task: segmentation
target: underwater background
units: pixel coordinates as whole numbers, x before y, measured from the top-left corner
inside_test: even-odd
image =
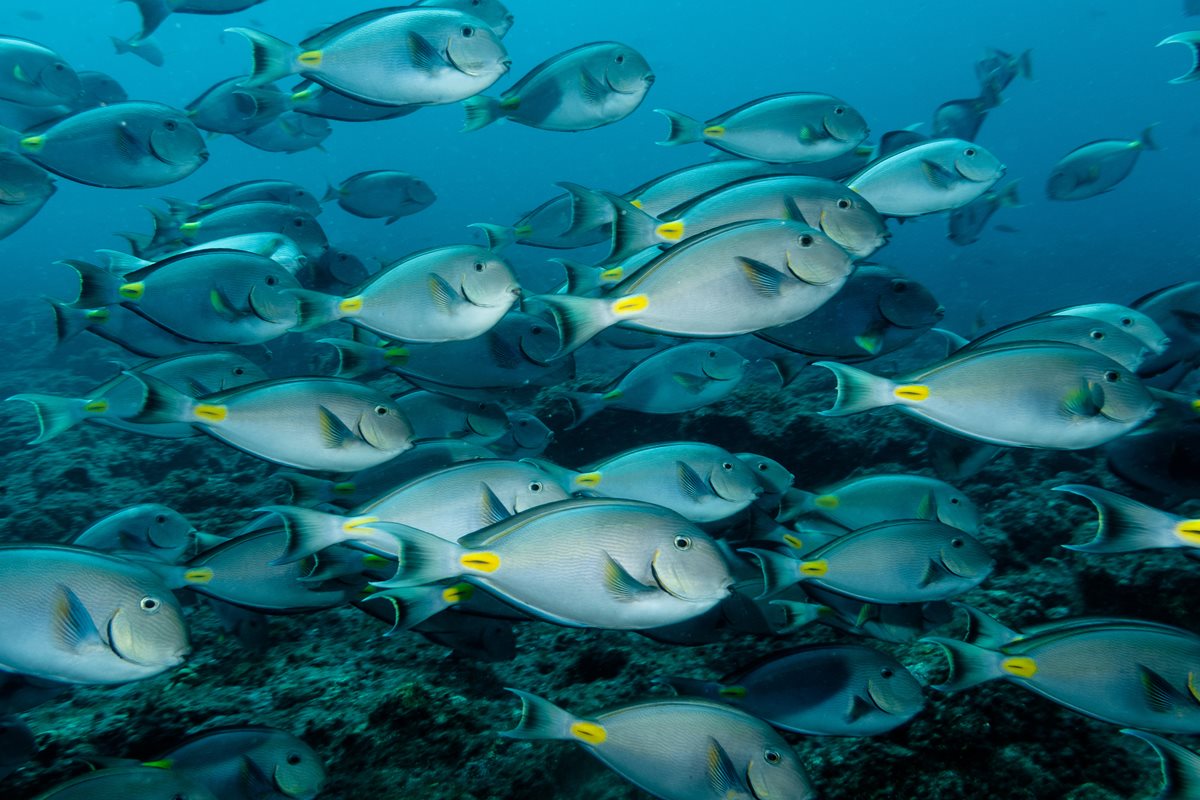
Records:
[[[483,240],[469,223],[509,224],[559,191],[559,180],[620,192],[711,155],[704,147],[665,148],[661,106],[705,117],[755,98],[792,90],[830,93],[854,105],[877,135],[924,121],[940,103],[979,91],[972,65],[990,48],[1033,53],[1033,80],[1015,80],[977,137],[1021,184],[1021,206],[1002,210],[976,243],[962,248],[946,238],[945,214],[890,224],[892,239],[873,259],[923,283],[946,308],[941,326],[968,335],[1057,307],[1098,302],[1127,304],[1166,285],[1198,279],[1199,87],[1166,83],[1186,68],[1183,49],[1153,45],[1190,26],[1174,0],[1064,2],[748,3],[511,0],[515,24],[503,41],[514,63],[491,95],[549,56],[587,41],[618,40],[643,53],[657,77],[644,105],[618,124],[579,133],[558,133],[507,123],[464,134],[459,104],[434,107],[391,121],[334,125],[322,148],[288,155],[258,151],[228,135],[209,140],[210,160],[190,177],[160,189],[112,190],[58,181],[56,194],[36,218],[0,243],[0,397],[32,391],[78,396],[137,359],[93,336],[57,345],[45,296],[70,299],[77,279],[56,261],[119,246],[115,231],[149,231],[148,206],[164,196],[194,199],[238,181],[269,177],[294,181],[317,193],[364,169],[401,169],[423,178],[438,195],[433,206],[388,226],[329,207],[319,219],[331,242],[375,268],[419,249]],[[562,628],[538,621],[517,625],[515,652],[495,661],[458,653],[408,632],[385,636],[389,626],[350,607],[271,619],[267,640],[247,648],[199,604],[187,610],[194,651],[184,666],[124,687],[77,688],[21,715],[38,739],[34,759],[0,782],[4,798],[36,797],[98,756],[149,760],[197,730],[224,725],[268,725],[293,732],[319,752],[329,772],[321,798],[648,798],[572,745],[512,742],[496,734],[513,726],[517,704],[504,687],[522,687],[583,713],[666,692],[655,680],[675,675],[716,678],[784,646],[854,638],[819,625],[782,637],[733,634],[696,648],[666,644],[626,632]],[[1153,797],[1161,782],[1152,751],[1109,726],[997,681],[953,696],[927,692],[925,709],[908,725],[870,739],[787,735],[823,798],[1108,800]],[[997,560],[993,575],[962,599],[1016,627],[1075,616],[1132,616],[1198,631],[1194,599],[1200,590],[1195,564],[1170,552],[1093,557],[1060,548],[1095,527],[1094,510],[1050,490],[1065,483],[1098,485],[1181,515],[1197,516],[1197,500],[1132,486],[1107,469],[1104,452],[1013,449],[956,484],[982,511],[979,539]],[[201,531],[229,532],[287,495],[277,467],[203,436],[175,442],[84,424],[43,445],[29,445],[37,424],[22,404],[9,403],[0,419],[0,542],[68,542],[93,521],[131,504],[156,502],[178,509]],[[833,380],[817,369],[784,388],[764,371],[756,371],[727,400],[697,411],[661,417],[613,409],[571,430],[558,425],[544,458],[576,467],[654,441],[700,441],[776,459],[808,490],[863,473],[932,473],[923,424],[884,410],[843,419],[817,416],[833,399]],[[8,0],[0,8],[0,31],[44,43],[79,67],[110,73],[135,98],[182,107],[218,80],[246,73],[249,47],[224,28],[242,24],[292,40],[374,6],[370,3],[273,0],[229,16],[172,15],[153,37],[166,57],[162,68],[114,51],[108,37],[131,35],[139,21],[131,3]],[[1101,138],[1134,139],[1151,124],[1161,152],[1144,152],[1131,176],[1113,191],[1078,203],[1051,203],[1041,189],[1053,164],[1075,146]],[[551,290],[561,278],[543,250],[515,246],[505,252],[526,291]],[[577,375],[527,405],[548,420],[563,389],[605,386],[614,376],[610,360],[580,358]],[[945,678],[945,661],[934,645],[876,643],[929,684]],[[937,345],[924,341],[869,365],[890,375],[937,358]],[[307,359],[271,344],[288,368]]]

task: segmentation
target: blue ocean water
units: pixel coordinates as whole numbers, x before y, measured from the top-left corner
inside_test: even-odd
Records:
[[[979,93],[973,65],[990,48],[1032,52],[1033,80],[1015,79],[977,137],[1020,183],[1021,208],[999,210],[976,243],[962,248],[947,239],[944,213],[890,225],[892,240],[872,258],[922,282],[946,308],[945,327],[966,334],[1062,306],[1096,302],[1126,303],[1166,285],[1199,278],[1196,231],[1200,86],[1167,84],[1191,65],[1185,48],[1153,45],[1198,23],[1181,16],[1178,0],[972,3],[943,0],[905,3],[673,2],[511,0],[516,23],[504,40],[513,69],[487,93],[494,95],[551,55],[588,41],[618,40],[645,54],[657,77],[644,104],[625,121],[582,133],[556,133],[504,122],[467,134],[458,103],[376,123],[338,123],[322,149],[287,155],[256,150],[228,135],[209,140],[210,161],[182,182],[150,190],[100,189],[59,179],[57,193],[33,221],[0,243],[0,274],[18,318],[3,321],[26,352],[0,384],[18,390],[82,392],[108,367],[93,342],[52,351],[42,295],[70,299],[78,281],[58,260],[121,246],[114,231],[150,232],[148,207],[165,196],[194,199],[237,181],[271,177],[299,182],[316,194],[362,170],[402,169],[426,180],[439,197],[432,207],[387,226],[328,205],[319,220],[333,244],[375,264],[438,245],[483,241],[469,223],[509,224],[556,193],[559,180],[621,193],[661,174],[714,156],[705,146],[661,147],[668,125],[653,108],[674,109],[704,119],[757,97],[792,91],[825,92],[844,99],[866,116],[872,136],[928,121],[939,103]],[[99,755],[150,759],[198,728],[266,723],[299,734],[324,757],[330,776],[324,797],[526,798],[647,798],[568,746],[498,745],[495,732],[512,726],[516,705],[504,685],[547,694],[580,713],[627,701],[671,673],[719,677],[776,648],[776,638],[737,636],[699,648],[678,647],[624,633],[562,629],[541,623],[518,626],[515,659],[501,664],[454,655],[409,633],[383,639],[384,626],[347,609],[272,620],[273,640],[265,653],[242,648],[207,610],[190,613],[196,654],[187,668],[126,689],[82,689],[28,715],[42,750],[17,773],[13,797],[32,797],[74,773],[72,759]],[[1109,726],[1071,714],[1009,685],[929,701],[913,726],[870,740],[790,736],[824,798],[1021,798],[1091,800],[1150,797],[1157,788],[1156,762]],[[997,558],[996,574],[970,599],[1023,624],[1080,615],[1134,615],[1187,627],[1197,580],[1168,555],[1104,566],[1060,551],[1079,529],[1094,525],[1092,510],[1049,493],[1058,484],[1094,481],[1163,507],[1187,499],[1131,488],[1106,471],[1103,454],[1017,450],[961,486],[985,511],[985,543]],[[280,495],[264,488],[276,468],[214,442],[162,443],[83,424],[42,449],[26,447],[36,423],[25,408],[5,417],[7,487],[0,495],[8,538],[66,541],[92,519],[133,502],[165,502],[184,511],[201,530],[228,531]],[[614,411],[586,429],[559,431],[550,455],[571,467],[652,441],[695,439],[774,457],[808,489],[870,471],[929,471],[924,427],[882,414],[829,423],[810,415],[833,397],[828,381],[803,398],[752,387],[712,413],[663,418]],[[80,68],[114,75],[134,98],[182,107],[217,81],[246,73],[250,60],[247,42],[223,29],[242,24],[294,42],[373,3],[272,0],[231,16],[172,15],[153,37],[167,57],[162,68],[114,51],[108,38],[136,32],[138,17],[131,3],[7,0],[0,9],[0,31],[45,43]],[[1044,185],[1054,162],[1081,143],[1108,138],[1134,139],[1150,124],[1161,150],[1143,152],[1131,176],[1110,193],[1072,203],[1047,200]],[[515,246],[506,251],[526,289],[549,288],[561,277],[550,251]],[[906,643],[897,653],[927,682],[934,682],[941,656]]]

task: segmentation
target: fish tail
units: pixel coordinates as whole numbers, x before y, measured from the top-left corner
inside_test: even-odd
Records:
[[[130,42],[115,36],[109,36],[117,55],[133,52],[133,49]]]
[[[554,357],[557,358],[574,351],[604,330],[618,322],[620,318],[613,310],[614,303],[606,299],[577,297],[569,295],[541,295],[537,298],[547,306],[554,318],[560,334],[561,347]]]
[[[488,249],[498,252],[515,243],[518,237],[516,229],[511,226],[504,226],[487,223],[473,223],[468,226],[480,230],[485,237]]]
[[[76,306],[90,308],[113,305],[121,302],[120,288],[125,282],[120,275],[84,261],[71,259],[66,259],[58,262],[71,268],[77,273],[79,280],[79,293],[75,302]]]
[[[577,235],[595,230],[613,221],[613,208],[605,193],[593,190],[575,183],[563,181],[556,184],[570,195],[571,203],[570,223],[564,235]]]
[[[1027,80],[1033,80],[1034,76],[1032,62],[1032,49],[1027,49],[1021,53],[1017,60],[1018,74]]]
[[[1140,143],[1143,148],[1148,150],[1157,151],[1161,149],[1157,142],[1153,136],[1153,132],[1158,123],[1156,123],[1144,129],[1140,137]]]
[[[129,245],[132,253],[139,256],[150,246],[151,239],[141,234],[126,232],[117,232],[113,235],[126,240]]]
[[[613,221],[611,247],[607,262],[620,262],[651,247],[682,238],[683,222],[667,223],[649,214],[618,196],[604,193],[612,208],[610,214]]]
[[[1185,73],[1169,81],[1172,84],[1182,84],[1200,80],[1200,32],[1191,31],[1181,33],[1165,38],[1157,46],[1161,46],[1172,43],[1180,43],[1189,47],[1193,60],[1192,67]]]
[[[344,298],[311,290],[298,289],[284,290],[297,299],[297,324],[290,330],[295,331],[306,331],[314,329],[326,324],[343,318],[344,314],[341,305]]]
[[[35,393],[24,393],[11,396],[7,400],[18,400],[31,403],[36,413],[40,430],[38,436],[31,440],[28,444],[38,444],[48,441],[81,422],[89,413],[87,408],[89,404],[87,400]]]
[[[572,414],[573,420],[568,429],[578,427],[593,416],[603,410],[609,404],[602,393],[567,392],[564,396]]]
[[[1162,790],[1156,797],[1160,800],[1180,800],[1200,796],[1200,755],[1169,740],[1155,734],[1131,729],[1121,729],[1121,733],[1140,738],[1152,747],[1160,759],[1163,782]]]
[[[826,416],[844,416],[895,404],[895,399],[892,394],[893,384],[890,380],[874,375],[863,370],[840,363],[823,361],[814,362],[814,366],[824,367],[833,372],[837,380],[837,396],[833,408],[819,412]]]
[[[963,690],[988,681],[1003,677],[1004,673],[1000,666],[1003,656],[999,653],[979,646],[941,637],[924,637],[920,642],[937,644],[942,647],[949,662],[950,674],[946,682],[932,686],[936,690],[949,693]]]
[[[785,492],[781,502],[781,509],[775,520],[780,523],[787,523],[818,510],[815,493],[792,487]]]
[[[179,241],[181,229],[181,218],[176,216],[172,213],[152,206],[142,206],[151,215],[153,232],[148,244],[152,245],[165,244]]]
[[[110,272],[121,275],[150,265],[154,263],[130,254],[108,249],[101,249],[94,252],[106,260],[105,269]]]
[[[1005,187],[999,194],[997,198],[997,204],[1002,207],[1017,208],[1021,205],[1019,200],[1018,189],[1019,180],[1014,180]]]
[[[340,195],[338,189],[331,184],[327,183],[327,187],[325,192],[321,199],[322,203],[330,202],[336,200]]]
[[[108,309],[90,309],[73,306],[52,299],[46,298],[53,310],[57,344],[61,344],[89,328],[105,317],[97,317],[95,312],[106,312]]]
[[[328,480],[288,471],[276,473],[275,477],[284,482],[288,489],[291,503],[295,505],[308,507],[328,502],[333,499],[332,482]]]
[[[273,505],[257,508],[257,512],[274,514],[282,519],[287,532],[287,542],[283,553],[270,564],[278,565],[296,562],[334,545],[357,539],[369,540],[376,537],[379,532],[367,526],[375,519],[367,517],[348,517],[307,508],[292,506]]]
[[[160,199],[167,205],[170,216],[176,220],[185,220],[199,212],[201,207],[198,204],[177,198],[169,197],[164,197]]]
[[[194,412],[196,406],[195,399],[160,380],[144,373],[136,373],[125,371],[124,374],[141,385],[143,393],[142,403],[138,411],[134,415],[126,417],[127,421],[144,424],[192,422],[199,421]]]
[[[558,740],[577,741],[580,737],[574,732],[580,725],[600,727],[596,724],[583,721],[549,701],[533,694],[512,688],[506,687],[507,691],[512,692],[522,701],[521,717],[515,728],[500,733],[507,738],[530,740]]]
[[[778,593],[798,583],[801,577],[799,570],[800,562],[793,558],[772,551],[754,548],[746,548],[738,551],[754,556],[759,562],[763,572],[764,582],[764,590],[759,599],[768,597]]]
[[[138,41],[149,36],[158,28],[171,12],[169,5],[163,0],[123,0],[136,5],[142,19],[142,30],[131,40]]]
[[[394,523],[376,522],[372,527],[387,534],[398,550],[398,562],[396,574],[388,580],[372,583],[377,587],[387,589],[420,586],[461,576],[466,569],[459,559],[466,551],[457,543],[443,539],[433,534],[404,525]]]
[[[667,139],[656,144],[665,146],[672,146],[705,141],[704,127],[703,123],[683,114],[665,109],[654,109],[658,113],[663,114],[667,119],[670,126]]]
[[[796,380],[806,367],[812,363],[810,359],[793,355],[791,353],[763,359],[774,368],[782,383],[783,388],[790,386]]]
[[[300,53],[298,48],[282,40],[270,35],[253,29],[242,27],[226,28],[226,32],[240,34],[250,42],[252,49],[252,72],[241,85],[253,87],[267,85],[302,70],[298,60]]]
[[[604,270],[591,265],[564,258],[552,258],[548,260],[559,264],[566,274],[566,282],[560,291],[564,294],[573,295],[584,295],[604,285],[605,281],[602,276]]]
[[[481,129],[506,116],[505,109],[500,100],[482,94],[467,98],[462,104],[465,112],[465,122],[461,132],[469,132]]]
[[[472,587],[468,584],[460,584],[453,587],[445,587],[440,585],[386,589],[374,592],[359,602],[364,603],[374,600],[385,600],[391,603],[396,615],[392,630],[410,630],[439,613],[455,605],[468,596]],[[461,591],[463,586],[468,587],[466,591]]]
[[[575,489],[575,479],[581,474],[542,458],[526,458],[520,460],[524,463],[534,466],[569,493]]]
[[[0,151],[6,151],[21,152],[20,142],[24,135],[20,132],[0,125]]]
[[[669,685],[678,695],[695,697],[714,698],[719,697],[720,684],[714,681],[672,676],[656,680],[655,682]]]
[[[964,637],[964,641],[969,644],[985,648],[1000,649],[1021,637],[1020,633],[1004,625],[986,613],[974,607],[964,603],[953,603],[954,607],[964,611],[967,615],[967,628]]]
[[[783,614],[783,622],[776,627],[775,632],[781,634],[789,634],[794,633],[828,616],[831,612],[830,607],[810,602],[803,602],[791,600],[771,600],[769,605],[780,609]]]
[[[1087,498],[1098,511],[1098,521],[1094,539],[1082,545],[1063,545],[1068,549],[1091,553],[1115,553],[1184,546],[1186,542],[1176,533],[1177,517],[1107,490],[1084,485],[1063,485],[1054,489]]]
[[[338,360],[338,365],[332,376],[342,378],[356,378],[368,374],[384,371],[387,367],[383,359],[384,351],[379,348],[350,340],[335,338],[324,338],[317,341],[334,347]]]

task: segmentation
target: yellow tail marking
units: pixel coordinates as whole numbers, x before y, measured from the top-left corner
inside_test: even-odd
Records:
[[[581,741],[589,744],[596,745],[603,743],[607,737],[607,732],[602,726],[596,723],[586,722],[576,722],[570,725],[569,731],[572,735]]]
[[[27,136],[20,140],[20,145],[22,149],[31,152],[38,152],[43,148],[45,141],[45,136]]]
[[[839,498],[834,494],[823,494],[815,497],[813,503],[819,508],[829,510],[838,508],[840,504]]]
[[[209,583],[215,574],[211,568],[204,567],[202,568],[193,568],[188,570],[184,573],[184,577],[187,582],[191,584],[198,583]]]
[[[201,222],[188,222],[181,225],[179,229],[180,234],[186,237],[193,235],[201,226]]]
[[[630,204],[635,207],[640,209],[643,208],[643,202],[639,199],[635,199],[631,201],[630,200]]]
[[[1005,672],[1018,677],[1029,678],[1036,674],[1038,668],[1034,659],[1029,657],[1007,657],[1001,663],[1001,669]]]
[[[486,552],[471,552],[460,557],[460,563],[465,569],[490,573],[493,572],[500,567],[500,557],[494,553]]]
[[[804,575],[814,577],[824,576],[828,570],[828,561],[822,560],[807,561],[800,564],[799,571]]]
[[[798,550],[804,547],[803,541],[798,537],[792,534],[785,534],[782,538],[785,543]]]
[[[108,401],[103,399],[97,399],[86,402],[84,406],[84,412],[100,414],[105,413],[109,407]]]
[[[905,400],[916,401],[923,401],[929,398],[930,392],[927,386],[914,384],[897,386],[893,393],[896,398]]]
[[[225,406],[205,404],[195,406],[194,415],[208,422],[221,422],[227,417],[227,409]]]
[[[311,50],[300,53],[298,60],[301,64],[310,67],[314,67],[319,66],[322,62],[323,56],[321,50]]]
[[[715,125],[705,128],[703,132],[705,136],[712,138],[719,138],[723,137],[726,131],[725,127],[721,125]]]
[[[442,591],[442,596],[445,602],[452,604],[468,601],[473,595],[474,591],[474,587],[467,583],[459,583],[448,587]]]
[[[334,484],[331,489],[332,493],[336,495],[352,495],[356,490],[356,483],[347,481]]]
[[[347,314],[352,314],[360,312],[363,306],[363,300],[361,296],[354,296],[342,300],[338,303],[338,307],[341,312]]]
[[[612,312],[617,315],[624,315],[633,314],[645,310],[648,306],[648,299],[644,293],[623,298],[614,302],[611,308]]]
[[[1200,545],[1200,519],[1189,519],[1180,521],[1175,527],[1175,533],[1181,539],[1190,544]]]
[[[718,690],[718,695],[722,697],[737,698],[744,698],[747,694],[745,687],[739,686],[730,686],[726,687],[723,687]]]
[[[407,363],[410,354],[406,347],[394,346],[387,348],[384,352],[384,359],[387,364],[401,366]]]
[[[617,282],[621,280],[624,272],[623,267],[619,267],[619,266],[602,271],[599,276],[602,282]]]
[[[137,300],[143,297],[145,288],[142,282],[123,284],[117,292],[123,297],[130,300]]]
[[[575,477],[574,483],[583,487],[593,487],[599,485],[602,479],[602,474],[599,472],[591,472],[587,473],[582,473]]]
[[[683,237],[685,229],[685,224],[681,221],[674,221],[660,224],[655,230],[656,234],[661,238],[670,241],[678,241]]]
[[[379,517],[364,516],[347,519],[342,525],[343,530],[347,532],[357,532],[359,528],[368,527],[372,524],[379,521]]]

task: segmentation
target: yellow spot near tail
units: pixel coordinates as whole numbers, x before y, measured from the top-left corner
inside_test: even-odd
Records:
[[[387,559],[381,556],[372,554],[363,555],[362,563],[365,568],[369,568],[382,567],[390,565],[394,565],[394,562]]]
[[[386,349],[384,353],[384,359],[387,364],[392,365],[403,365],[407,363],[410,354],[407,348],[395,346]]]
[[[193,568],[188,570],[184,573],[184,577],[187,583],[191,584],[200,583],[209,583],[215,574],[211,568],[203,567],[205,568]]]
[[[583,487],[593,487],[599,485],[602,479],[602,474],[599,472],[591,472],[587,473],[582,473],[575,477],[574,483]]]
[[[347,532],[356,531],[360,528],[368,526],[379,521],[378,517],[363,516],[349,519],[344,522],[342,526],[343,530]]]
[[[225,406],[205,404],[199,404],[194,409],[194,414],[199,418],[211,422],[221,422],[227,417],[227,409]]]
[[[173,762],[169,759],[162,759],[160,760],[147,762],[143,762],[142,766],[150,768],[167,769],[171,769]]]
[[[143,282],[123,284],[117,292],[126,299],[135,300],[141,299],[144,294],[145,287]]]
[[[725,127],[720,125],[706,127],[703,132],[705,136],[712,138],[719,138],[723,137],[726,131]]]
[[[1005,672],[1018,677],[1029,678],[1036,674],[1038,668],[1034,659],[1027,657],[1007,657],[1001,663],[1001,669]]]
[[[602,744],[607,739],[607,732],[601,725],[589,722],[574,722],[569,729],[571,735],[583,742],[594,745]]]
[[[338,304],[338,309],[343,313],[350,314],[357,313],[362,310],[363,304],[363,300],[361,296],[356,296],[342,299]]]
[[[641,200],[635,199],[631,201],[630,200],[630,204],[635,207],[640,209],[643,208],[643,204]]]
[[[599,278],[604,282],[616,282],[621,280],[624,272],[623,267],[614,267],[601,272]]]
[[[613,303],[611,309],[614,314],[619,315],[633,314],[641,311],[647,308],[648,304],[648,298],[643,294],[623,298]]]
[[[109,409],[109,405],[108,401],[101,399],[89,401],[84,405],[84,412],[100,414],[104,413]]]
[[[1200,519],[1190,519],[1179,522],[1175,527],[1175,533],[1181,539],[1190,544],[1200,545]]]
[[[356,490],[356,484],[353,482],[340,482],[333,485],[331,490],[334,495],[352,495]]]
[[[718,691],[718,695],[722,697],[737,698],[744,698],[747,694],[747,690],[741,686],[731,686],[727,687],[723,687]]]
[[[321,50],[311,50],[300,53],[298,60],[301,64],[310,67],[314,67],[319,66],[322,62],[323,56]]]
[[[474,591],[474,587],[466,583],[459,583],[446,588],[442,592],[442,597],[445,602],[452,604],[468,601],[473,595]]]
[[[295,102],[306,100],[315,94],[315,88],[311,88],[296,92],[291,95],[291,100]]]
[[[1200,686],[1197,685],[1196,676],[1195,672],[1189,672],[1188,675],[1187,685],[1190,695],[1200,703]]]
[[[89,321],[96,323],[102,323],[106,322],[110,319],[111,315],[110,311],[104,307],[100,309],[94,309],[87,311],[85,315]]]
[[[923,401],[928,399],[930,393],[928,387],[923,385],[904,385],[896,387],[893,393],[896,398],[905,400],[916,401]]]
[[[1200,398],[1195,400],[1191,401],[1191,409],[1197,413],[1200,413]]]
[[[516,226],[513,230],[514,235],[518,238],[524,238],[533,234],[534,230],[531,225]]]
[[[192,235],[198,231],[201,226],[201,222],[188,222],[181,225],[179,229],[180,234],[186,237]]]
[[[656,233],[660,238],[671,241],[677,241],[683,237],[685,228],[685,224],[681,221],[673,221],[659,225],[656,229]]]
[[[813,561],[808,561],[800,563],[799,571],[804,575],[814,577],[824,576],[828,570],[828,562],[825,560],[817,560]]]
[[[839,498],[834,494],[825,494],[816,496],[813,501],[815,506],[819,508],[828,510],[838,508],[840,504]]]
[[[500,567],[500,557],[494,553],[486,552],[473,552],[462,555],[460,559],[460,563],[465,569],[490,573],[493,572]]]
[[[601,399],[607,401],[617,400],[624,396],[624,392],[619,389],[614,389],[601,395]]]
[[[785,543],[796,549],[803,549],[804,545],[802,540],[797,536],[790,534],[785,534],[782,538]]]
[[[25,137],[20,140],[20,144],[21,148],[29,152],[38,152],[43,148],[45,141],[45,137],[39,135]]]
[[[511,96],[500,101],[500,107],[506,110],[514,110],[520,107],[521,99],[517,96]]]

